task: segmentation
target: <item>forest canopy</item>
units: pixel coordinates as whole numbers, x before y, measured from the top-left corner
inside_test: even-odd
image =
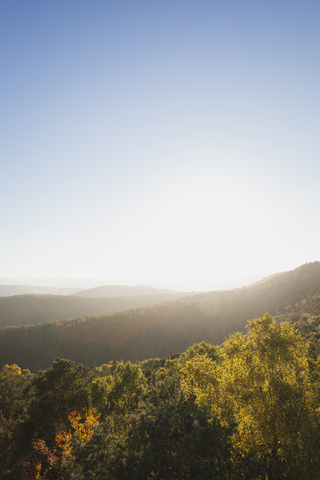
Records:
[[[179,355],[144,360],[137,363],[113,361],[98,367],[88,368],[60,358],[56,359],[50,368],[34,374],[15,365],[5,365],[0,372],[0,449],[1,479],[86,479],[173,480],[198,479],[313,480],[320,476],[320,461],[318,453],[320,441],[320,405],[319,386],[320,364],[310,353],[309,344],[290,323],[277,323],[268,313],[247,323],[247,333],[232,334],[219,348],[204,342],[195,344]]]

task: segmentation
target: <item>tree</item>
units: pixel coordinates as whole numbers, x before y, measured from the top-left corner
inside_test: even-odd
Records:
[[[72,429],[59,431],[55,437],[55,443],[53,448],[49,449],[43,439],[39,439],[33,443],[34,455],[32,461],[26,461],[23,470],[23,479],[50,480],[48,479],[61,480],[65,480],[70,477],[68,472],[71,466],[72,473],[76,472],[79,461],[75,453],[83,444],[92,438],[94,428],[98,425],[98,418],[100,417],[95,415],[93,409],[90,409],[82,419],[80,414],[74,411],[69,414],[68,419]]]
[[[33,445],[40,439],[45,443],[46,447],[51,451],[55,444],[55,437],[58,432],[67,428],[68,424],[68,416],[71,411],[76,410],[79,412],[84,413],[89,406],[89,393],[82,379],[82,365],[76,367],[72,361],[64,359],[58,358],[53,364],[51,368],[36,375],[32,383],[32,387],[34,391],[34,396],[27,412],[26,416],[17,428],[16,437],[16,444],[19,450],[17,456],[22,461],[17,462],[17,468],[16,479],[21,475],[19,469],[23,463],[33,459],[34,455]]]
[[[181,391],[179,379],[170,377],[151,386],[136,410],[124,415],[111,414],[94,430],[92,438],[87,442],[80,444],[76,454],[77,476],[73,477],[75,470],[70,468],[71,478],[106,480],[122,479],[131,480],[169,480],[206,479],[225,480],[228,476],[230,461],[229,431],[221,426],[219,421],[209,414],[207,410],[197,407],[192,399],[187,399],[185,394]]]
[[[14,364],[12,365],[5,365],[0,371],[0,466],[0,479],[5,479],[10,478],[9,472],[12,466],[18,464],[17,451],[15,441],[15,435],[20,421],[28,407],[32,398],[32,394],[29,388],[32,378],[33,377],[28,370],[23,370]]]
[[[206,358],[196,358],[187,363],[183,373],[183,383],[187,391],[195,396],[198,403],[209,405],[212,412],[218,415],[221,421],[226,424],[236,423],[237,427],[233,435],[234,460],[247,478],[252,478],[253,473],[269,480],[286,479],[290,471],[290,479],[306,478],[306,466],[303,459],[306,458],[306,446],[303,440],[304,427],[313,409],[307,355],[308,345],[290,324],[279,324],[267,314],[262,317],[248,322],[248,335],[238,333],[230,337],[222,346],[222,362],[218,365]]]
[[[125,414],[129,413],[137,407],[139,400],[145,389],[145,379],[139,366],[135,365],[130,362],[125,363],[121,362],[117,364],[113,373],[105,377],[93,381],[91,385],[93,407],[97,408],[103,419],[110,413]]]
[[[32,377],[29,370],[22,370],[18,365],[15,364],[11,365],[4,365],[0,372],[0,410],[4,416],[8,417],[11,416],[16,417],[22,413],[22,411],[26,409],[28,405],[28,396],[24,394],[26,387],[30,384]]]

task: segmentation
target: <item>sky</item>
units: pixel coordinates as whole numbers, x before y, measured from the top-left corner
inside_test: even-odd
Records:
[[[9,279],[76,279],[85,278],[142,283],[188,282],[196,290],[205,284],[215,288],[229,280],[250,279],[296,268],[302,264],[320,259],[320,107],[320,3],[316,1],[276,0],[262,1],[234,0],[63,0],[0,0],[0,276]]]

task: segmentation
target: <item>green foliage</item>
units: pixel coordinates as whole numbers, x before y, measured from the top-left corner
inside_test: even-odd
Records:
[[[186,351],[182,353],[180,357],[180,361],[183,363],[197,356],[201,355],[205,355],[209,358],[215,361],[219,359],[219,352],[217,348],[211,344],[210,344],[203,341],[202,342],[195,344],[187,349]]]
[[[96,408],[103,418],[112,413],[123,414],[128,413],[135,409],[145,389],[145,379],[139,366],[133,364],[129,362],[125,363],[121,362],[116,367],[113,373],[105,377],[94,380],[91,385],[92,404]]]
[[[102,480],[114,479],[141,480],[155,479],[168,480],[184,480],[190,478],[226,479],[231,466],[230,457],[230,446],[228,440],[228,431],[220,426],[219,422],[210,416],[207,411],[199,408],[181,392],[179,380],[170,378],[150,386],[139,409],[128,415],[122,416],[120,424],[115,416],[108,416],[95,431],[91,440],[79,447],[77,454],[77,478],[83,480],[90,478]],[[70,475],[75,471],[69,463],[65,468]]]
[[[25,392],[25,391],[30,384],[32,377],[29,370],[23,370],[14,364],[12,365],[5,365],[0,372],[0,410],[6,418],[12,417],[16,417],[22,413],[28,405],[28,397]]]
[[[212,413],[216,414],[223,424],[235,424],[236,428],[232,436],[234,462],[245,475],[248,464],[265,478],[277,480],[281,478],[316,478],[308,475],[308,459],[311,446],[305,437],[306,425],[319,424],[319,413],[314,404],[314,396],[310,381],[308,360],[307,356],[308,346],[297,331],[289,324],[278,324],[268,314],[248,323],[248,335],[234,334],[222,346],[222,361],[218,364],[206,357],[196,357],[187,363],[182,371],[184,387],[189,394],[195,396],[197,404],[208,406]],[[318,438],[317,428],[311,428],[314,438]],[[251,460],[254,459],[254,467]]]
[[[76,410],[83,413],[89,406],[89,393],[82,379],[83,368],[80,364],[77,368],[71,360],[59,359],[54,362],[52,367],[46,371],[42,372],[35,376],[32,385],[34,389],[34,397],[28,409],[26,419],[20,424],[20,436],[22,449],[26,446],[30,448],[32,442],[38,438],[44,439],[50,449],[54,443],[56,433],[61,430],[66,429],[68,424],[68,416],[71,411]]]

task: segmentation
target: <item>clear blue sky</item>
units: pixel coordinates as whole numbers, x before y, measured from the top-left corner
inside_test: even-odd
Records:
[[[320,58],[320,2],[287,0],[254,1],[202,0],[93,1],[73,0],[63,1],[1,0],[0,5],[0,185],[0,277],[132,278],[141,281],[248,277],[291,269],[309,261],[320,260]]]

